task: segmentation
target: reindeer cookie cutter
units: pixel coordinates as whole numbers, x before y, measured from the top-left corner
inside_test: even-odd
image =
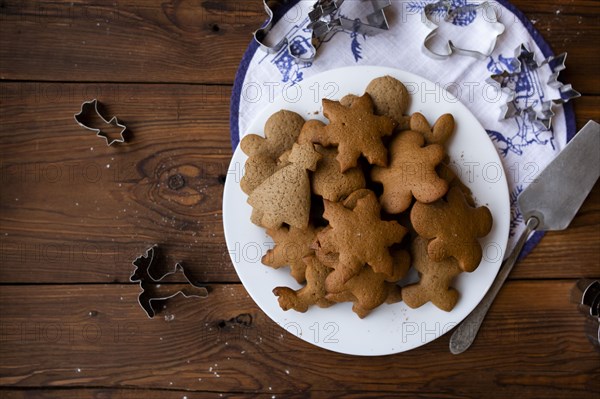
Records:
[[[204,287],[197,284],[183,267],[180,263],[176,263],[175,268],[172,272],[167,272],[157,279],[152,276],[150,269],[155,262],[155,256],[159,245],[155,244],[147,250],[145,254],[135,259],[132,263],[135,268],[130,278],[130,282],[138,282],[142,290],[138,297],[138,302],[149,318],[153,318],[157,312],[153,306],[153,303],[167,300],[181,294],[186,298],[195,297],[208,297],[208,290]],[[190,285],[169,295],[153,295],[149,288],[160,283],[169,276],[179,274],[180,272]]]

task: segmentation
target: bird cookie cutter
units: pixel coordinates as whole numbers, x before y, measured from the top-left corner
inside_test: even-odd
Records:
[[[534,53],[530,51],[525,44],[521,44],[516,48],[514,58],[511,63],[510,67],[514,72],[503,71],[502,73],[491,75],[486,81],[507,95],[506,103],[501,106],[500,120],[506,119],[520,115],[524,115],[529,119],[548,131],[552,125],[552,119],[555,114],[552,108],[553,104],[564,104],[570,100],[582,96],[579,92],[573,89],[572,84],[564,84],[558,80],[560,72],[566,69],[565,63],[567,56],[566,52],[556,56],[552,56],[545,59],[541,62],[536,62]],[[539,109],[535,109],[535,105],[529,105],[524,108],[520,107],[517,101],[516,87],[511,78],[517,77],[526,69],[530,71],[534,71],[545,66],[550,68],[551,73],[546,84],[550,87],[558,90],[559,94],[559,98],[549,100],[540,102]]]
[[[496,8],[488,1],[476,4],[470,4],[454,7],[450,1],[446,0],[428,4],[423,7],[422,14],[422,21],[431,31],[425,38],[422,45],[423,52],[434,59],[444,60],[455,54],[469,56],[479,59],[485,59],[491,55],[496,46],[497,39],[505,30],[505,26],[498,21],[498,16]],[[437,36],[439,26],[433,17],[433,13],[441,11],[445,15],[444,20],[447,22],[451,22],[457,17],[466,13],[476,13],[481,10],[485,15],[484,20],[488,23],[491,30],[495,33],[494,38],[486,51],[482,52],[470,49],[458,47],[450,40],[447,41],[444,53],[436,52],[431,48],[431,42]]]
[[[78,125],[84,128],[95,132],[97,137],[103,137],[106,141],[107,145],[110,146],[115,143],[124,143],[125,141],[124,134],[127,128],[124,124],[119,123],[117,117],[113,116],[110,120],[106,120],[100,113],[98,110],[98,99],[93,99],[93,100],[82,103],[80,112],[75,114],[74,117]],[[108,135],[99,128],[88,126],[86,119],[86,116],[92,113],[92,112],[103,121],[104,124],[114,126],[121,128],[120,134],[120,138],[109,140]]]
[[[313,10],[309,14],[310,22],[308,26],[313,30],[313,36],[322,42],[327,40],[336,32],[342,30],[352,31],[364,35],[368,35],[372,36],[389,30],[389,25],[385,11],[387,7],[391,6],[391,0],[370,0],[374,11],[366,16],[366,23],[359,18],[352,19],[341,16],[337,16],[326,21],[325,18],[330,16],[340,9],[345,0],[326,0],[324,1],[319,1],[313,6]]]
[[[172,272],[165,273],[160,278],[156,279],[150,274],[150,268],[155,261],[158,245],[155,244],[147,250],[145,254],[135,259],[132,263],[135,268],[130,278],[130,282],[139,282],[142,291],[138,297],[138,302],[149,318],[153,318],[157,313],[153,306],[153,302],[164,301],[181,294],[186,298],[193,297],[208,297],[208,290],[204,287],[196,284],[180,263],[176,263],[175,268]],[[174,292],[168,295],[153,296],[149,289],[155,285],[160,284],[165,278],[179,273],[183,275],[189,284],[189,286]]]

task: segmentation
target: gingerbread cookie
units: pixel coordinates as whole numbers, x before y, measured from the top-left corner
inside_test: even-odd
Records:
[[[458,187],[463,193],[467,202],[470,206],[475,207],[475,203],[472,192],[460,179],[449,165],[443,162],[438,165],[436,169],[439,176],[447,182],[449,186],[449,188],[454,187]]]
[[[276,269],[286,266],[290,267],[291,274],[299,284],[305,282],[305,273],[306,265],[302,259],[315,253],[310,247],[316,238],[317,231],[321,230],[309,225],[307,229],[302,230],[294,227],[287,227],[283,226],[278,229],[268,229],[267,234],[274,240],[275,244],[274,248],[269,250],[262,258],[262,263]]]
[[[324,115],[329,119],[330,123],[321,129],[316,129],[310,141],[326,146],[337,145],[338,151],[337,159],[341,173],[357,165],[358,159],[361,155],[365,156],[369,163],[383,166],[387,166],[387,151],[382,142],[381,138],[392,134],[397,122],[386,116],[376,116],[373,111],[373,103],[368,93],[354,100],[350,107],[345,107],[336,101],[323,99]]]
[[[454,117],[450,114],[445,114],[439,117],[432,128],[424,116],[418,112],[411,115],[410,120],[410,130],[416,131],[422,133],[424,136],[426,144],[434,144],[445,145],[453,133],[454,132],[455,124]]]
[[[325,207],[324,218],[328,220],[331,228],[326,228],[317,235],[316,247],[325,254],[333,252],[339,254],[339,261],[333,273],[332,281],[337,280],[334,284],[346,282],[360,271],[366,263],[376,272],[389,277],[393,275],[393,260],[388,248],[393,244],[401,242],[407,230],[395,221],[382,221],[380,217],[380,206],[374,193],[369,191],[365,196],[356,200],[356,204],[353,209],[349,209],[341,203],[336,203],[324,200]]]
[[[312,192],[323,197],[324,199],[335,202],[347,196],[358,189],[364,188],[366,184],[364,175],[361,169],[357,167],[348,169],[345,173],[340,172],[338,164],[336,160],[337,152],[336,148],[325,148],[317,145],[316,149],[322,156],[317,166],[316,171],[312,174],[311,181]]]
[[[380,199],[383,209],[389,213],[401,213],[411,205],[413,196],[420,202],[429,203],[441,198],[448,190],[448,184],[437,175],[435,168],[444,158],[444,149],[439,145],[424,146],[424,139],[422,134],[410,130],[399,133],[390,144],[390,164],[387,168],[373,167],[371,174],[372,179],[383,184],[384,191]]]
[[[255,189],[248,198],[247,202],[253,207],[252,222],[261,226],[272,229],[278,228],[284,223],[299,229],[306,229],[308,225],[311,200],[310,183],[307,170],[315,170],[321,155],[317,153],[312,144],[294,145],[288,159],[289,164],[272,175]]]
[[[319,140],[319,137],[323,137],[326,133],[325,130],[326,124],[318,120],[311,119],[307,121],[303,126],[299,135],[297,139],[297,144],[302,144],[316,142]]]
[[[297,113],[285,110],[281,110],[270,117],[265,124],[265,138],[255,134],[248,134],[241,140],[240,145],[241,149],[249,156],[245,166],[245,172],[240,182],[240,187],[246,194],[250,193],[277,170],[279,164],[277,160],[284,152],[290,149],[299,135],[304,124],[304,119]]]
[[[286,311],[290,309],[293,309],[299,312],[306,312],[311,305],[316,305],[323,308],[334,304],[326,298],[325,281],[330,269],[324,265],[313,255],[302,259],[306,266],[306,285],[299,290],[295,291],[287,287],[277,287],[273,289],[273,293],[278,297],[278,301],[281,308]]]
[[[453,279],[462,272],[455,258],[450,257],[438,262],[431,260],[428,254],[428,241],[422,237],[417,237],[413,242],[411,248],[412,260],[412,264],[419,273],[420,279],[418,283],[403,287],[402,292],[402,298],[407,305],[412,308],[417,308],[430,301],[437,307],[445,311],[451,311],[457,303],[459,295],[458,291],[451,287]]]
[[[398,123],[400,131],[408,129],[409,123],[409,117],[405,115],[408,109],[410,96],[406,88],[402,82],[390,76],[384,76],[372,80],[367,87],[366,91],[371,97],[375,106],[375,111],[377,115],[386,115],[392,118]]]
[[[374,309],[385,302],[389,304],[398,302],[402,299],[401,288],[395,283],[405,276],[410,264],[410,257],[406,251],[396,251],[394,254],[394,263],[392,276],[386,276],[380,273],[375,273],[370,266],[366,265],[353,277],[345,283],[341,284],[337,281],[332,282],[329,275],[326,281],[326,286],[328,293],[325,298],[334,302],[353,302],[353,310],[360,318],[364,318]]]
[[[240,143],[241,149],[249,156],[263,155],[275,160],[284,152],[292,148],[292,146],[296,141],[305,122],[304,118],[298,114],[294,112],[286,110],[281,110],[270,116],[264,126],[265,137],[254,134],[249,134],[244,137]]]
[[[477,238],[486,236],[492,229],[492,215],[487,207],[473,208],[468,204],[462,191],[456,187],[452,187],[447,196],[447,201],[442,199],[431,204],[415,203],[410,216],[413,227],[420,236],[431,240],[428,246],[429,257],[434,261],[438,262],[450,256],[456,258],[462,271],[471,272],[479,265],[482,257],[482,249]]]

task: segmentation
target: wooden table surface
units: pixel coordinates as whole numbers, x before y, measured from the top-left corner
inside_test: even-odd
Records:
[[[393,356],[360,358],[328,352],[310,345],[277,327],[248,296],[232,266],[223,235],[221,199],[231,153],[229,134],[229,101],[236,69],[253,31],[265,18],[260,0],[247,1],[39,0],[32,2],[5,0],[0,2],[0,128],[1,185],[0,202],[0,398],[159,398],[236,397],[251,393],[264,398],[301,396],[382,397],[403,394],[410,397],[476,397],[485,391],[489,397],[598,397],[600,390],[600,355],[584,335],[584,320],[568,297],[577,279],[600,276],[600,185],[596,186],[567,231],[549,233],[526,259],[519,263],[494,304],[472,349],[457,357],[448,352],[448,335],[420,348]],[[513,1],[535,24],[557,53],[569,51],[568,68],[560,77],[584,94],[574,102],[578,128],[590,119],[600,120],[600,55],[600,2],[587,0]],[[211,290],[207,299],[173,299],[158,317],[150,321],[137,304],[138,286],[129,282],[132,260],[157,241],[171,260],[184,259],[193,274]],[[73,116],[84,100],[96,97],[104,103],[108,115],[116,115],[129,126],[132,136],[126,145],[107,147],[102,140],[74,124]],[[177,174],[184,175],[184,188],[168,179]]]

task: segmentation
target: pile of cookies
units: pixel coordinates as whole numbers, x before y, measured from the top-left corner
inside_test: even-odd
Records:
[[[340,302],[353,301],[353,310],[361,319],[383,303],[403,301],[414,309],[430,301],[440,309],[450,312],[458,301],[459,294],[451,285],[457,274],[474,271],[482,259],[482,249],[478,239],[487,235],[492,228],[492,215],[486,207],[476,207],[470,191],[451,170],[444,146],[454,131],[454,118],[449,114],[442,115],[432,127],[421,113],[407,115],[409,95],[403,83],[387,75],[370,82],[363,96],[347,95],[339,101],[323,100],[323,112],[329,123],[305,119],[296,113],[284,110],[274,113],[266,123],[263,137],[251,133],[241,140],[241,148],[248,155],[241,187],[248,196],[248,203],[253,207],[252,222],[266,229],[276,245],[262,257],[262,264],[275,268],[289,267],[291,274],[303,287],[298,290],[277,286],[273,291],[283,309],[304,312],[311,306],[327,307]],[[417,269],[420,279],[417,283],[401,287],[397,284],[412,267]]]

